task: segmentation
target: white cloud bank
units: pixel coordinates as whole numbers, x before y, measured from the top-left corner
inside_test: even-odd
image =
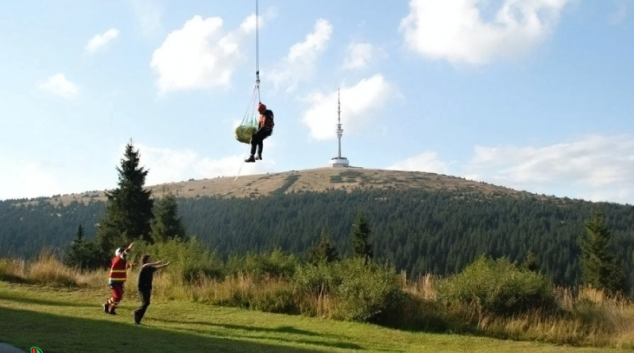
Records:
[[[515,57],[526,53],[545,40],[552,32],[565,5],[575,0],[504,0],[500,8],[496,11],[492,21],[484,20],[482,14],[489,2],[484,0],[444,0],[440,1],[424,0],[410,0],[410,13],[401,21],[400,30],[404,36],[406,45],[412,50],[433,59],[444,59],[455,63],[484,64],[499,58]]]
[[[223,20],[217,16],[204,19],[200,16],[195,16],[184,24],[182,28],[171,32],[159,48],[154,51],[150,65],[158,75],[156,83],[161,94],[173,91],[206,88],[229,85],[231,77],[237,65],[243,58],[241,47],[250,34],[254,32],[256,27],[256,18],[254,14],[245,19],[238,28],[225,34],[223,30]],[[261,17],[258,25],[263,26]]]
[[[424,152],[422,154],[408,158],[405,160],[397,162],[385,169],[391,170],[414,171],[421,171],[439,174],[448,174],[449,172],[448,164],[440,160],[436,152]]]
[[[77,85],[67,79],[63,73],[58,73],[51,76],[45,81],[38,84],[38,88],[43,91],[53,94],[66,99],[72,99],[76,97],[79,93],[79,89]]]
[[[506,146],[490,147],[476,146],[471,160],[459,171],[451,171],[452,175],[460,175],[470,179],[534,193],[598,201],[605,201],[634,204],[634,136],[627,135],[609,136],[592,135],[582,137],[574,141],[542,147],[528,147]],[[394,164],[391,169],[415,170],[439,173],[446,169],[447,164],[439,160],[435,153],[429,152]]]
[[[115,28],[112,28],[103,33],[95,35],[86,45],[85,49],[90,55],[106,47],[113,40],[119,36],[119,30]]]
[[[377,74],[369,78],[360,81],[354,86],[341,88],[341,119],[345,133],[355,132],[363,128],[373,120],[381,107],[395,94],[395,88],[387,82],[381,74]],[[338,92],[334,91],[326,94],[316,93],[309,98],[311,105],[304,114],[302,120],[310,128],[310,136],[316,140],[324,140],[336,138],[335,132],[337,121],[337,106]]]
[[[326,19],[318,19],[312,32],[306,35],[304,41],[296,43],[290,48],[288,53],[280,65],[271,72],[270,79],[274,84],[277,89],[286,89],[286,91],[293,91],[299,83],[311,77],[315,69],[315,66],[320,54],[324,51],[331,37],[333,30],[332,26]]]
[[[24,198],[47,197],[52,196],[51,190],[62,190],[63,186],[60,178],[56,175],[56,171],[52,171],[41,163],[33,161],[29,162],[19,161],[11,158],[11,156],[2,156],[6,158],[0,158],[0,166],[2,170],[11,171],[3,174],[3,182],[0,186],[0,200],[5,199],[19,199]]]

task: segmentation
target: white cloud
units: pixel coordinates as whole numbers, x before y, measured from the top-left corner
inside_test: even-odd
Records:
[[[626,135],[616,136],[601,136],[594,135],[581,138],[575,141],[543,147],[519,147],[513,146],[487,147],[475,146],[473,159],[464,169],[465,174],[468,178],[533,192],[588,199],[596,201],[633,202],[634,188],[634,137]],[[566,190],[572,193],[564,195],[559,190]]]
[[[315,24],[314,31],[308,34],[304,41],[295,44],[290,48],[289,52],[279,67],[273,70],[270,75],[270,79],[274,84],[276,88],[285,87],[287,91],[292,91],[297,87],[298,83],[307,79],[312,75],[317,60],[319,56],[325,49],[331,37],[333,29],[331,24],[326,19],[318,19]]]
[[[425,152],[421,154],[402,161],[398,161],[385,169],[409,171],[421,171],[440,174],[449,174],[449,169],[447,163],[439,160],[436,152]]]
[[[395,88],[385,80],[381,74],[377,74],[369,78],[362,80],[352,87],[345,87],[341,89],[341,119],[345,133],[355,132],[366,126],[375,116],[378,111],[395,92]],[[309,127],[311,137],[317,140],[331,139],[337,137],[335,132],[337,121],[337,90],[328,94],[316,93],[309,98],[311,105],[305,113],[302,120]]]
[[[0,188],[1,199],[13,199],[43,197],[47,197],[52,196],[51,190],[61,190],[60,180],[53,175],[49,169],[37,162],[19,162],[11,159],[9,155],[2,159],[1,166],[3,170],[12,171],[9,173],[5,173]]]
[[[119,30],[115,28],[112,28],[103,33],[95,35],[88,43],[85,48],[87,52],[91,54],[97,51],[106,47],[108,43],[117,38],[119,34]]]
[[[161,25],[163,10],[157,1],[149,0],[131,0],[130,3],[135,14],[141,26],[143,33],[148,34],[153,32],[159,29]]]
[[[77,161],[71,161],[66,158],[59,159],[46,151],[41,152],[39,158],[29,158],[16,152],[4,154],[0,150],[0,170],[11,171],[3,174],[0,186],[0,199],[13,199],[47,197],[59,194],[81,193],[90,190],[102,190],[112,186],[113,180],[107,174],[89,175],[91,169],[94,174],[94,168],[78,168]]]
[[[616,10],[611,14],[610,19],[610,24],[618,24],[623,22],[627,18],[630,7],[634,4],[634,0],[616,0]]]
[[[493,20],[488,22],[483,19],[482,11],[489,1],[481,0],[446,0],[440,1],[410,0],[410,13],[401,21],[400,30],[404,35],[405,42],[410,49],[430,58],[447,60],[455,63],[484,64],[499,58],[513,57],[524,54],[546,39],[552,32],[565,5],[575,0],[505,0],[494,16]]]
[[[58,73],[51,76],[45,81],[38,84],[38,88],[42,90],[67,99],[71,99],[76,97],[79,93],[79,88],[72,82],[67,79],[63,73]]]
[[[257,174],[272,172],[276,163],[265,156],[265,160],[254,163],[244,163],[245,156],[236,155],[215,159],[201,156],[193,150],[175,150],[167,148],[152,147],[141,144],[135,144],[135,149],[138,149],[141,156],[141,165],[149,171],[145,185],[151,186],[165,183],[185,181],[192,178],[197,179],[210,178],[220,176],[231,176]],[[120,147],[123,154],[125,145]],[[267,144],[267,151],[272,146]]]
[[[217,16],[204,19],[200,16],[195,16],[184,24],[182,28],[171,32],[159,48],[154,51],[150,65],[158,75],[156,83],[161,93],[180,90],[208,88],[228,85],[235,68],[243,57],[240,47],[249,34],[255,31],[256,23],[254,14],[246,18],[237,29],[226,34],[222,33],[223,20]],[[261,18],[258,25],[262,26]]]
[[[346,69],[362,69],[368,66],[369,62],[375,55],[375,48],[369,43],[350,43],[347,49],[347,55],[344,61],[343,67]]]

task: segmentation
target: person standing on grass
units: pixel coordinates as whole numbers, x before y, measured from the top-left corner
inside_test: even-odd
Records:
[[[109,279],[108,283],[111,290],[112,295],[103,306],[104,312],[112,315],[116,315],[116,309],[123,297],[124,289],[124,284],[127,278],[127,253],[131,250],[134,243],[130,243],[130,245],[126,248],[119,247],[115,252],[115,256],[111,261],[111,265],[109,273]]]
[[[139,272],[138,281],[138,290],[141,301],[141,306],[133,312],[134,323],[139,325],[150,303],[152,288],[153,276],[155,271],[169,265],[169,262],[163,263],[161,261],[155,262],[151,262],[151,256],[146,254],[142,256],[142,266]]]

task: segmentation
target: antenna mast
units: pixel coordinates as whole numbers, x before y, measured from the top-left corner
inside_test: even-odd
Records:
[[[337,156],[332,158],[330,164],[333,167],[349,167],[349,162],[346,157],[341,157],[341,140],[343,132],[341,121],[341,106],[340,93],[340,89],[338,89],[338,96],[337,115],[338,115],[336,132],[338,140],[338,152]]]

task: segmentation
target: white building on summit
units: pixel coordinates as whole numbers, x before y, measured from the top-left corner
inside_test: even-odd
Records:
[[[330,166],[334,168],[349,167],[349,162],[347,158],[341,156],[341,140],[343,132],[341,121],[340,97],[340,93],[338,91],[338,118],[337,131],[336,129],[338,140],[338,156],[331,158],[330,162]]]

